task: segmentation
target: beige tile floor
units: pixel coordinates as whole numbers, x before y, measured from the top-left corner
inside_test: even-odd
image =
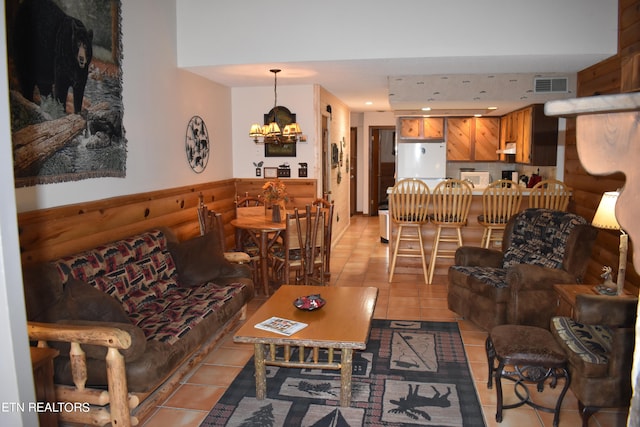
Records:
[[[434,284],[425,286],[422,276],[396,274],[392,284],[387,283],[387,245],[380,242],[377,217],[351,217],[351,225],[335,246],[331,255],[331,286],[376,286],[380,290],[374,318],[408,320],[457,321],[461,330],[467,356],[488,427],[551,427],[553,415],[526,406],[504,411],[502,424],[495,421],[496,389],[487,390],[487,363],[484,345],[487,334],[469,322],[463,320],[447,309],[446,296],[446,276],[434,276]],[[252,355],[252,346],[245,344],[234,344],[230,335],[200,364],[185,378],[179,388],[141,424],[145,427],[198,427],[234,378]],[[575,396],[569,391],[563,402],[559,427],[581,426]],[[626,425],[626,413],[604,410],[592,417],[589,427],[614,427]],[[533,391],[534,400],[544,405],[553,406],[560,387],[554,390],[548,388],[541,394]],[[250,303],[249,313],[253,312],[265,299],[257,298]],[[505,386],[505,404],[513,402],[510,387]]]

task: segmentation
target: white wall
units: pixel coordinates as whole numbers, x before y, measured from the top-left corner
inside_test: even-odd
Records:
[[[0,192],[2,199],[0,206],[0,339],[3,349],[0,353],[0,403],[5,404],[35,402],[35,396],[26,329],[26,320],[20,262],[15,199],[13,195],[14,184],[12,158],[12,148],[10,142],[9,98],[7,85],[0,85],[0,140],[5,141],[0,147]],[[13,410],[10,405],[9,410],[0,412],[0,426],[30,426],[37,425],[37,414],[33,412]],[[7,81],[7,62],[5,32],[5,22],[2,18],[0,26],[0,81]]]
[[[350,60],[354,59],[518,55],[561,55],[567,52],[578,54],[585,52],[617,52],[617,0],[489,0],[481,2],[474,0],[438,1],[401,0],[394,2],[383,0],[327,0],[320,2],[288,0],[275,0],[268,2],[267,7],[285,20],[282,25],[271,25],[266,17],[264,2],[259,0],[228,1],[180,0],[179,5],[179,64],[183,66],[243,64],[284,61]],[[212,43],[212,41],[228,40],[228,43]],[[349,31],[357,27],[357,34]]]
[[[233,176],[231,137],[231,89],[177,68],[176,61],[176,11],[175,0],[123,1],[123,77],[124,125],[128,142],[126,178],[101,178],[16,189],[17,207],[19,212],[142,192],[182,186],[229,178]],[[207,167],[201,174],[194,173],[188,165],[184,146],[187,123],[194,114],[204,119],[210,134],[211,152]]]
[[[297,157],[264,157],[264,144],[255,144],[249,136],[250,125],[254,123],[263,124],[264,114],[268,113],[274,106],[274,92],[273,87],[250,87],[232,88],[231,95],[232,150],[233,156],[233,177],[240,178],[250,178],[255,177],[255,167],[253,163],[264,162],[263,167],[275,167],[286,162],[292,167],[292,178],[297,178],[298,162],[308,162],[308,178],[317,178],[321,176],[321,172],[318,168],[318,133],[316,127],[316,98],[313,84],[299,86],[278,86],[278,105],[286,107],[294,114],[307,140],[297,144]]]

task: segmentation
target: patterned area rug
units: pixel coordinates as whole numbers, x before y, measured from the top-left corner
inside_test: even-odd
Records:
[[[340,387],[339,371],[267,367],[267,399],[255,400],[254,366],[252,358],[200,426],[353,426],[455,426],[468,427],[485,426],[480,406],[469,369],[457,323],[374,320],[366,350],[354,352],[351,408],[339,407]]]

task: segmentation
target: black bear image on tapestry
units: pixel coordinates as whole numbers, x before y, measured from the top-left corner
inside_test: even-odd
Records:
[[[121,0],[5,0],[6,15],[9,85],[15,185],[19,187],[99,177],[124,177],[126,170],[126,141],[123,123],[122,82]]]

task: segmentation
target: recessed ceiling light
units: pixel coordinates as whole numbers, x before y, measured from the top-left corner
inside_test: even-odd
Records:
[[[489,110],[497,110],[498,108],[499,107],[491,106],[486,108]]]
[[[371,105],[374,103],[372,101],[369,101],[365,102],[365,105]]]
[[[482,114],[474,114],[474,117],[482,117]]]
[[[424,107],[420,110],[425,111],[431,111],[431,108],[429,107]]]

